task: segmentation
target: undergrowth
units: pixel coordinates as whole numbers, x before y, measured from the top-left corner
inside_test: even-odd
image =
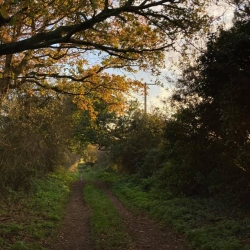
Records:
[[[250,217],[235,204],[230,204],[218,198],[198,197],[175,196],[166,190],[159,189],[156,184],[154,178],[142,179],[137,176],[123,176],[110,172],[97,172],[96,177],[113,185],[113,190],[125,205],[129,206],[130,209],[144,211],[157,220],[167,225],[171,225],[177,232],[184,234],[189,241],[191,248],[203,250],[250,250]]]
[[[62,169],[50,174],[46,177],[42,179],[33,179],[33,192],[28,194],[20,192],[15,192],[10,189],[6,199],[0,201],[0,250],[6,250],[10,249],[15,250],[45,250],[50,240],[52,240],[55,232],[61,221],[70,190],[70,183],[76,178],[76,174],[70,173]]]
[[[83,193],[84,198],[91,208],[93,212],[90,219],[91,228],[91,232],[96,250],[104,249],[109,250],[123,249],[125,250],[130,249],[131,244],[131,240],[123,225],[122,219],[112,203],[104,192],[94,185],[92,181],[92,175],[85,172],[83,178],[87,183],[84,188]]]

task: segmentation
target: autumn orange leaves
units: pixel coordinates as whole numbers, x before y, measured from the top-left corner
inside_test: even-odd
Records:
[[[204,3],[190,1],[150,0],[139,1],[127,0],[120,1],[96,0],[72,0],[66,1],[62,0],[10,1],[5,0],[0,3],[0,23],[2,18],[4,23],[0,28],[0,56],[0,91],[6,94],[13,89],[21,89],[37,95],[44,93],[51,95],[56,94],[72,94],[81,107],[90,109],[94,108],[91,102],[100,100],[109,103],[113,106],[123,102],[127,94],[140,88],[144,85],[136,80],[127,78],[128,72],[133,73],[138,70],[149,71],[157,73],[160,68],[164,66],[164,50],[172,48],[176,39],[187,33],[191,35],[205,23],[206,17],[199,14]],[[116,75],[112,69],[124,69]],[[6,75],[12,76],[6,79]]]

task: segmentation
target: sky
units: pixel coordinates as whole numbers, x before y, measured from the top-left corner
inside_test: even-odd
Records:
[[[170,97],[172,91],[174,87],[173,83],[169,83],[166,78],[166,76],[173,76],[169,67],[173,66],[170,61],[178,62],[178,54],[173,52],[167,52],[166,55],[166,68],[162,70],[162,76],[161,76],[163,87],[154,85],[148,85],[147,107],[148,111],[154,107],[162,107],[162,103],[161,103],[160,99]],[[208,10],[210,15],[214,16],[214,21],[213,23],[215,27],[219,25],[224,25],[225,28],[230,28],[232,24],[232,20],[234,12],[234,8],[223,1],[219,1],[217,5],[211,6]],[[135,76],[138,80],[143,78],[143,82],[150,83],[155,80],[149,75],[143,72],[140,72]],[[144,102],[144,96],[136,96],[136,97],[142,105],[143,108]],[[173,69],[179,71],[174,66]]]

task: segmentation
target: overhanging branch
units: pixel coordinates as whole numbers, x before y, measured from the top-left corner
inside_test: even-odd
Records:
[[[78,33],[89,29],[94,27],[97,23],[101,23],[111,17],[118,16],[123,13],[133,13],[145,17],[145,15],[153,15],[151,11],[146,14],[143,10],[158,6],[168,3],[172,4],[176,2],[172,0],[152,1],[144,1],[140,6],[133,5],[134,1],[128,0],[125,5],[117,8],[108,9],[107,1],[103,10],[97,14],[88,19],[86,17],[83,22],[77,24],[65,26],[61,26],[52,31],[45,32],[36,34],[26,39],[21,40],[16,42],[12,42],[0,45],[0,55],[4,55],[17,53],[22,52],[28,50],[32,50],[49,47],[53,45],[60,44],[80,44],[78,40],[72,38],[72,36]],[[147,50],[148,49],[142,50],[131,49],[123,50],[99,45],[98,48],[105,49],[108,53],[117,52],[124,53],[129,52],[140,53],[144,51],[151,51],[163,49],[169,46],[164,46],[159,48]],[[166,15],[160,15],[163,17],[168,18]],[[120,55],[113,54],[116,56],[122,56]]]

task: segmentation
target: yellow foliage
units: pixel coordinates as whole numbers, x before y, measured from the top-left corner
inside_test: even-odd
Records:
[[[139,81],[130,79],[126,75],[135,73],[139,70],[148,71],[157,76],[160,68],[164,67],[164,48],[169,46],[184,33],[192,34],[203,25],[207,19],[203,9],[205,1],[200,2],[190,0],[177,2],[167,1],[132,1],[126,0],[120,1],[112,0],[108,1],[102,0],[63,0],[9,1],[0,2],[0,13],[6,22],[0,25],[0,54],[5,55],[0,58],[0,73],[3,77],[0,90],[2,96],[12,89],[24,88],[34,95],[70,94],[74,96],[74,100],[80,108],[89,110],[92,116],[96,115],[93,103],[101,100],[109,104],[111,110],[120,110],[127,94],[142,89],[144,84]],[[9,52],[8,46],[12,46]]]

